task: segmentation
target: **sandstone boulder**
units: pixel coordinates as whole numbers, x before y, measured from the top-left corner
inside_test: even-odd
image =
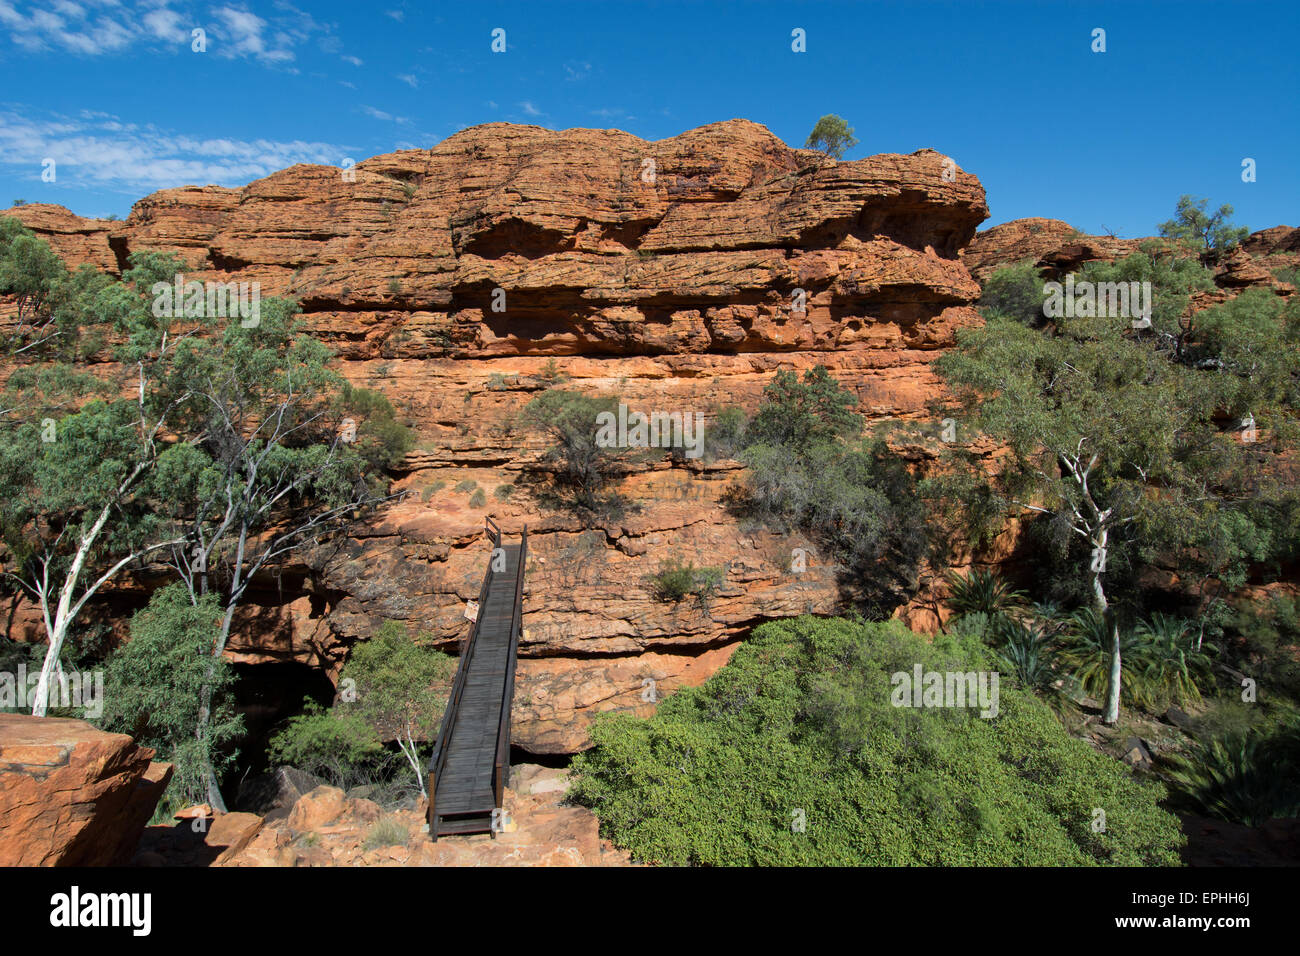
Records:
[[[0,866],[82,866],[121,865],[129,860],[173,773],[172,765],[152,762],[153,750],[137,746],[127,735],[106,733],[81,720],[0,714]]]

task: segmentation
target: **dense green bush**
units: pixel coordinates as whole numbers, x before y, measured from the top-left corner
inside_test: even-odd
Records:
[[[653,589],[657,598],[663,601],[677,603],[693,593],[706,602],[708,597],[720,585],[724,575],[722,569],[717,567],[696,567],[692,562],[674,558],[668,558],[661,561],[659,572],[652,577]]]
[[[1174,865],[1182,839],[1177,820],[1158,806],[1163,787],[1135,780],[1124,766],[1069,737],[1048,708],[1024,691],[1002,684],[998,717],[984,720],[973,710],[896,708],[890,704],[891,674],[921,665],[927,670],[983,670],[990,662],[977,642],[940,638],[931,646],[896,623],[865,623],[807,618],[764,624],[706,684],[669,696],[649,720],[618,714],[597,721],[591,732],[597,747],[576,758],[573,798],[597,812],[603,833],[642,860],[702,865]],[[1104,832],[1093,832],[1097,809],[1106,811]]]
[[[822,545],[843,570],[854,599],[873,616],[886,617],[916,586],[917,569],[928,545],[928,527],[925,510],[906,464],[883,440],[859,441],[863,418],[852,411],[857,397],[839,384],[821,365],[805,373],[802,382],[793,372],[783,371],[765,388],[763,401],[744,432],[745,447],[740,456],[749,471],[730,502],[735,509],[782,532],[796,526]]]
[[[1248,227],[1235,225],[1232,221],[1233,207],[1227,204],[1221,205],[1212,215],[1206,212],[1208,199],[1197,199],[1189,195],[1182,195],[1178,201],[1174,218],[1159,225],[1159,235],[1190,243],[1199,250],[1216,255],[1230,249],[1241,242],[1249,233]]]
[[[559,492],[559,502],[589,514],[617,513],[623,503],[619,495],[610,492],[608,487],[615,473],[619,450],[598,445],[598,417],[603,411],[617,415],[618,398],[610,396],[594,396],[552,388],[532,399],[520,414],[520,422],[527,426],[545,429],[555,441],[543,455],[542,464],[551,474]]]
[[[704,436],[705,459],[710,461],[732,458],[744,447],[748,416],[742,408],[733,406],[716,409],[713,422],[705,429]]]
[[[131,617],[130,639],[108,657],[105,668],[105,707],[101,724],[107,730],[131,735],[140,745],[155,748],[160,758],[176,766],[163,805],[171,811],[207,800],[207,761],[219,773],[227,769],[235,756],[226,746],[242,732],[242,718],[234,713],[230,692],[235,678],[227,659],[210,655],[222,610],[215,594],[207,595],[194,604],[182,584],[171,584],[155,592],[146,607]],[[205,733],[200,734],[196,701],[206,682],[213,689],[213,716]]]
[[[1044,320],[1043,308],[1045,299],[1044,280],[1032,261],[1027,260],[994,271],[984,282],[978,306],[982,314],[987,318],[995,315],[1015,320],[1029,326],[1039,326]]]
[[[384,762],[384,748],[375,729],[360,716],[324,708],[307,698],[302,713],[289,719],[286,725],[271,738],[268,753],[273,764],[292,766],[329,781],[333,785],[347,789],[362,783],[372,783],[375,766]]]
[[[415,444],[414,434],[409,428],[398,421],[392,405],[382,393],[353,386],[344,380],[337,399],[342,414],[361,420],[355,434],[354,447],[361,456],[377,470],[395,467]]]

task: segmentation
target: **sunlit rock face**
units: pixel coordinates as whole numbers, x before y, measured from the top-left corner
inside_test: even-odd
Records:
[[[980,181],[933,150],[839,162],[785,145],[761,125],[733,119],[652,143],[619,131],[567,130],[496,124],[467,129],[432,148],[377,156],[348,169],[299,165],[239,188],[179,188],[150,194],[121,223],[82,219],[58,207],[31,205],[12,210],[69,261],[120,271],[132,251],[171,251],[186,259],[189,280],[259,283],[261,296],[288,295],[301,302],[305,330],[336,350],[338,369],[352,381],[384,392],[417,432],[419,442],[398,473],[397,488],[412,492],[259,587],[236,629],[229,655],[243,663],[296,660],[336,675],[351,645],[393,618],[451,648],[465,630],[464,602],[476,596],[489,553],[481,524],[490,513],[509,535],[530,527],[530,560],[513,729],[516,743],[539,752],[568,752],[585,746],[590,715],[609,708],[649,713],[664,693],[708,678],[755,624],[772,617],[841,611],[850,597],[813,543],[740,523],[724,506],[723,492],[739,473],[737,464],[651,458],[623,480],[623,492],[637,507],[619,521],[599,525],[541,507],[525,478],[547,443],[544,435],[512,427],[511,418],[548,385],[620,396],[629,409],[703,415],[707,430],[719,405],[755,406],[775,371],[825,365],[871,418],[921,419],[940,388],[929,363],[979,318],[972,307],[981,292],[960,255],[988,214]],[[648,580],[670,556],[726,570],[721,587],[708,599],[665,603]],[[122,608],[139,605],[144,594],[128,583],[111,598]],[[918,627],[934,626],[919,603],[898,612]],[[462,481],[477,482],[487,503],[473,508]],[[791,569],[795,548],[805,548],[804,571]],[[508,501],[496,489],[514,483]]]

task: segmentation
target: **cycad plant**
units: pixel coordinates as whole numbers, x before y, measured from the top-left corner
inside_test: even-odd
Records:
[[[1111,634],[1105,617],[1093,607],[1083,607],[1072,612],[1065,630],[1060,659],[1065,668],[1073,675],[1082,691],[1094,699],[1103,700],[1108,689],[1111,651]],[[1147,691],[1143,684],[1146,675],[1147,651],[1144,637],[1131,630],[1120,627],[1120,651],[1123,697],[1130,704],[1147,699]]]
[[[1018,679],[1025,688],[1039,692],[1049,692],[1057,676],[1052,666],[1054,651],[1048,636],[1039,625],[1022,623],[1002,616],[993,627],[994,635],[999,647],[998,656],[999,664]]]
[[[973,568],[965,577],[950,571],[947,577],[949,592],[948,604],[956,614],[984,613],[990,620],[1023,607],[1026,599],[1024,592],[1014,589],[993,571]]]
[[[1181,705],[1200,702],[1202,698],[1201,687],[1210,677],[1211,657],[1218,650],[1215,645],[1202,642],[1199,648],[1188,624],[1185,620],[1156,612],[1138,624],[1135,631],[1143,646],[1142,677],[1141,684],[1144,694],[1139,703],[1154,708],[1164,703],[1175,702]]]
[[[1267,737],[1251,731],[1232,733],[1198,742],[1185,754],[1174,757],[1168,775],[1174,785],[1176,799],[1198,813],[1249,826],[1259,825],[1275,817],[1293,817],[1300,814],[1300,725],[1293,721]]]

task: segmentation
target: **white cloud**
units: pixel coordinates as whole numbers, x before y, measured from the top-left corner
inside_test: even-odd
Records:
[[[265,51],[265,43],[261,34],[266,26],[266,21],[248,11],[230,7],[223,7],[214,11],[217,18],[223,23],[231,41],[231,45],[224,48],[233,55],[250,54],[259,54]]]
[[[404,21],[405,14],[404,11],[398,10],[386,10],[385,15],[400,23]]]
[[[285,0],[276,0],[265,19],[239,2],[210,7],[202,18],[170,8],[170,0],[35,0],[0,0],[0,22],[14,44],[31,52],[52,51],[91,56],[143,48],[175,47],[189,42],[192,28],[200,27],[208,31],[209,51],[221,57],[254,59],[269,65],[284,65],[296,59],[295,49],[317,36],[323,48],[338,49],[339,43],[332,24],[323,24]],[[91,16],[88,7],[102,7]]]
[[[404,124],[409,123],[409,119],[405,117],[397,116],[368,105],[364,105],[361,109],[363,113],[372,118],[379,120]]]
[[[590,73],[592,65],[588,62],[575,62],[566,63],[563,67],[566,73],[566,79],[569,81],[577,81],[585,79]]]
[[[344,55],[340,58],[345,62],[349,63],[354,66],[358,67],[362,66],[364,61],[357,57],[352,55]]]
[[[523,101],[518,104],[525,114],[535,117],[545,115],[530,101]]]
[[[151,36],[169,43],[180,43],[187,42],[191,39],[190,27],[185,23],[179,13],[164,6],[147,13],[142,19],[142,24]]]
[[[220,139],[198,137],[149,125],[124,124],[115,116],[87,111],[74,118],[54,114],[38,119],[15,112],[0,112],[0,170],[15,179],[38,180],[44,158],[53,158],[58,164],[60,184],[113,189],[129,194],[184,185],[241,185],[296,163],[339,164],[354,148],[320,142]]]
[[[418,80],[414,75],[408,74],[396,74],[395,77],[413,88],[413,89],[418,88]]]

